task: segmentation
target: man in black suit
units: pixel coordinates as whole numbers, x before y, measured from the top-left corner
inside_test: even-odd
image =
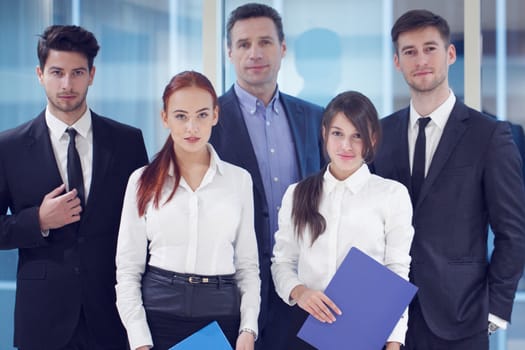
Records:
[[[115,306],[115,252],[123,197],[128,177],[133,170],[147,163],[147,156],[141,131],[96,114],[87,107],[86,96],[95,74],[93,61],[100,47],[92,33],[80,27],[52,25],[45,30],[38,42],[39,65],[36,69],[38,78],[47,95],[47,108],[34,119],[18,127],[0,134],[0,249],[18,249],[19,256],[17,278],[14,345],[23,350],[87,349],[127,349],[126,335]]]
[[[407,186],[412,196],[415,233],[411,251],[412,260],[410,279],[420,289],[410,308],[405,349],[429,350],[438,349],[457,350],[488,349],[488,334],[499,327],[505,327],[510,320],[514,296],[525,262],[525,193],[521,169],[521,160],[507,124],[483,115],[457,100],[448,85],[448,68],[456,59],[455,47],[450,42],[450,31],[447,22],[441,17],[425,10],[413,10],[402,15],[393,26],[391,34],[395,49],[394,62],[409,86],[411,94],[410,106],[382,119],[383,141],[374,163],[376,174],[402,182]],[[487,257],[487,236],[489,223],[495,233],[494,250],[489,261]]]
[[[320,125],[323,111],[320,107],[280,92],[277,85],[277,78],[281,62],[286,53],[286,48],[281,17],[274,8],[260,4],[245,4],[231,12],[227,25],[227,54],[235,68],[237,81],[219,100],[220,115],[218,124],[213,129],[210,141],[222,159],[242,167],[249,171],[253,179],[255,222],[260,265],[261,287],[261,306],[259,320],[259,339],[256,344],[257,349],[277,349],[287,333],[289,306],[279,299],[274,288],[270,271],[270,263],[277,224],[277,215],[284,192],[289,185],[320,169],[323,162],[320,144]]]

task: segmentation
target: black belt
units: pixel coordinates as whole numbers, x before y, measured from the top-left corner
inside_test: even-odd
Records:
[[[184,282],[191,284],[236,284],[235,276],[234,274],[209,276],[192,274],[187,274],[179,273],[162,269],[151,265],[147,265],[147,271],[165,277]]]

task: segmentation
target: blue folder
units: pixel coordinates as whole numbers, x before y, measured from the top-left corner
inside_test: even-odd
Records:
[[[325,294],[332,299],[342,312],[341,316],[336,315],[336,321],[332,324],[320,322],[312,316],[308,316],[297,336],[320,350],[342,349],[381,350],[390,334],[417,291],[417,287],[402,278],[355,247],[352,247],[326,289]]]
[[[201,350],[205,349],[224,350],[232,350],[232,348],[217,322],[215,321],[211,323],[172,347],[168,350]]]

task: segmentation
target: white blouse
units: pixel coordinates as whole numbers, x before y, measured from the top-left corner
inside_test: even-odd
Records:
[[[327,228],[311,246],[311,231],[306,229],[301,240],[295,234],[291,215],[294,191],[297,184],[291,185],[284,196],[279,216],[279,229],[275,235],[276,243],[274,247],[271,270],[277,293],[285,302],[291,305],[295,303],[290,297],[291,290],[298,285],[303,284],[309,288],[324,291],[351,247],[355,246],[408,281],[409,268],[411,259],[409,253],[414,231],[412,225],[412,207],[407,189],[400,183],[371,174],[367,165],[363,164],[356,172],[343,181],[339,181],[327,170],[324,175],[323,191],[319,209],[320,214],[326,219]],[[406,310],[387,341],[404,342],[408,317]]]
[[[118,311],[127,330],[131,349],[144,345],[153,345],[142,302],[141,287],[141,279],[145,269],[146,255],[150,254],[149,264],[167,270],[183,273],[206,275],[234,274],[241,294],[241,316],[240,329],[247,328],[258,331],[257,327],[260,299],[260,285],[257,246],[254,226],[252,181],[248,172],[241,168],[220,160],[212,146],[208,145],[211,156],[210,165],[199,187],[194,192],[182,177],[172,200],[164,204],[172,190],[175,179],[171,170],[163,190],[159,208],[155,208],[152,203],[148,204],[145,215],[139,218],[136,194],[139,180],[144,168],[137,169],[130,177],[125,194],[116,254],[117,276],[116,290]]]

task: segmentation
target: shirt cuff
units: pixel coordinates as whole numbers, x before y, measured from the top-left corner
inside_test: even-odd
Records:
[[[291,279],[286,285],[284,288],[284,295],[280,295],[281,298],[284,302],[290,306],[295,306],[297,303],[297,301],[291,298],[291,293],[294,288],[300,285],[304,285],[305,284],[298,279]]]
[[[258,311],[253,308],[247,308],[245,309],[241,309],[241,320],[239,330],[246,329],[250,329],[254,331],[257,336],[258,332]]]
[[[488,317],[488,321],[493,323],[503,330],[506,330],[507,328],[508,322],[505,320],[493,314],[491,314],[489,313]]]
[[[131,349],[135,349],[141,346],[147,346],[151,347],[154,346],[149,327],[142,322],[138,321],[129,324],[126,328]]]
[[[405,342],[405,338],[407,330],[408,312],[408,308],[405,310],[389,336],[387,340],[387,342],[397,342],[401,344],[403,346]]]

